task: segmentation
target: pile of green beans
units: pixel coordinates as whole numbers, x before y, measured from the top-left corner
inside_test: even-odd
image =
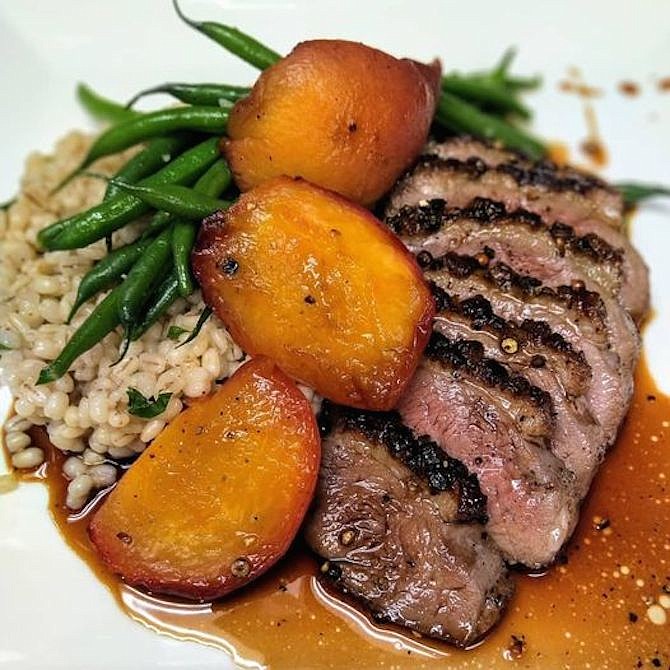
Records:
[[[521,102],[518,94],[538,87],[542,83],[539,77],[523,78],[510,76],[508,71],[515,53],[510,50],[504,54],[500,63],[492,71],[468,74],[450,73],[442,77],[442,89],[435,118],[436,122],[451,132],[467,134],[498,142],[507,147],[520,151],[533,159],[543,158],[547,152],[546,145],[519,125],[518,120],[528,121],[532,116],[528,107]]]
[[[180,296],[188,296],[194,289],[190,266],[190,253],[196,237],[197,220],[229,206],[229,202],[216,197],[228,188],[231,178],[224,160],[217,157],[197,181],[194,188],[138,186],[117,182],[121,190],[132,189],[132,195],[121,194],[110,200],[124,201],[131,197],[146,207],[158,203],[168,215],[168,224],[155,234],[143,235],[133,242],[111,252],[99,262],[82,278],[69,319],[72,319],[82,305],[104,290],[114,287],[105,299],[101,301],[73,335],[57,358],[41,371],[37,384],[54,381],[65,374],[74,360],[119,326],[124,329],[124,352],[129,342],[136,339],[157,321]],[[92,231],[97,224],[97,240],[105,234],[105,220],[86,218]],[[87,228],[84,240],[90,239],[92,234]]]
[[[229,112],[235,102],[249,94],[248,87],[214,83],[193,84],[175,82],[144,89],[123,106],[99,95],[81,83],[76,93],[83,107],[96,118],[112,124],[94,142],[81,165],[56,188],[81,175],[97,160],[141,144],[143,148],[124,164],[108,183],[103,202],[86,211],[54,223],[39,232],[38,241],[45,251],[77,249],[106,238],[109,253],[82,278],[68,320],[73,319],[83,305],[104,291],[110,290],[78,328],[57,358],[43,369],[37,383],[50,383],[65,374],[74,360],[120,326],[124,332],[122,352],[158,320],[179,297],[187,297],[196,289],[189,264],[199,220],[232,204],[224,197],[231,185],[231,173],[220,152],[220,137],[226,133]],[[492,72],[468,74],[450,73],[443,78],[441,95],[435,121],[450,130],[493,139],[537,157],[545,153],[543,144],[512,123],[513,119],[529,119],[530,111],[519,101],[519,93],[537,86],[540,80],[516,78],[507,74],[512,57],[511,51]],[[279,61],[280,55],[237,29],[211,21],[199,22],[187,17],[174,0],[175,11],[184,22],[261,71]],[[132,108],[144,95],[167,94],[186,105],[142,113]],[[112,250],[112,233],[152,212],[137,240]],[[205,310],[199,322],[200,327],[211,312]]]

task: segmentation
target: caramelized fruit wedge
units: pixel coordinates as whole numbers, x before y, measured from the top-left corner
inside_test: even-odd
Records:
[[[227,326],[236,342],[248,353],[271,356],[285,372],[316,389],[318,393],[338,403],[366,409],[381,410],[393,407],[414,371],[429,334],[434,308],[431,294],[413,257],[390,231],[364,209],[303,180],[280,177],[246,193],[229,210],[215,214],[203,223],[191,260],[205,300]]]
[[[105,563],[128,583],[153,591],[195,599],[218,598],[250,582],[273,565],[286,552],[308,508],[316,482],[320,453],[320,439],[310,404],[292,381],[268,358],[257,358],[242,366],[215,394],[196,402],[175,418],[161,433],[132,466],[92,518],[88,535]]]
[[[407,59],[400,59],[362,44],[339,40],[316,40],[301,43],[287,56],[261,74],[249,97],[237,102],[231,113],[228,125],[229,139],[223,147],[240,190],[246,190],[278,175],[300,176],[316,184],[335,191],[366,206],[380,198],[415,160],[424,145],[435,110],[440,79],[439,62],[429,66]]]

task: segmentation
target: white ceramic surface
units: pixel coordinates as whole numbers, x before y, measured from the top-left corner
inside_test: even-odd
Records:
[[[190,15],[235,23],[283,53],[299,40],[316,37],[341,37],[363,41],[395,53],[426,60],[438,54],[447,68],[472,69],[491,65],[509,44],[519,45],[518,72],[543,72],[546,86],[528,101],[537,112],[536,129],[541,136],[568,142],[573,150],[586,135],[583,102],[557,88],[570,66],[578,66],[587,82],[602,88],[605,94],[593,101],[602,136],[612,155],[606,176],[670,182],[670,93],[659,94],[654,82],[670,75],[670,2],[643,0],[633,3],[579,0],[544,2],[509,0],[505,2],[376,1],[183,0],[184,8]],[[169,80],[251,82],[255,72],[179,23],[167,0],[116,0],[112,2],[77,0],[0,0],[0,202],[14,193],[25,157],[31,150],[49,151],[56,139],[72,127],[93,127],[74,99],[74,85],[81,80],[113,98],[126,99],[139,88]],[[46,511],[46,492],[38,485],[25,485],[0,499],[0,667],[22,670],[107,668],[111,670],[170,668],[200,669],[233,667],[222,652],[156,635],[123,616],[106,590],[60,538]],[[660,386],[670,391],[670,351],[664,342],[670,329],[670,266],[665,253],[670,247],[670,203],[658,202],[644,209],[635,219],[633,237],[651,266],[655,318],[646,331],[646,348]],[[640,83],[643,95],[633,98],[623,97],[615,88],[623,78]],[[0,392],[0,417],[9,406],[6,390]]]

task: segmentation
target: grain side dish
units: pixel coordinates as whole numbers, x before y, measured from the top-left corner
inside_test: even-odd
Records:
[[[253,85],[169,83],[137,93],[125,107],[81,87],[78,95],[89,111],[111,124],[94,138],[74,131],[60,141],[53,155],[30,156],[17,198],[0,210],[0,375],[15,400],[4,442],[14,469],[36,469],[54,449],[64,454],[61,475],[68,481],[64,504],[73,511],[85,509],[88,543],[106,569],[133,588],[202,603],[229,597],[272,569],[302,539],[320,561],[320,580],[376,621],[467,649],[481,640],[500,621],[514,594],[518,571],[546,571],[562,559],[597,471],[616,440],[631,403],[641,346],[640,327],[649,311],[649,278],[646,264],[627,236],[624,217],[629,206],[666,189],[637,183],[614,186],[583,170],[549,161],[546,144],[523,126],[532,115],[520,96],[540,81],[511,74],[511,51],[489,72],[443,74],[441,63],[398,58],[366,45],[337,39],[303,41],[284,57],[233,27],[186,17],[174,2],[182,21],[262,71]],[[135,109],[136,101],[163,92],[184,104],[148,112]]]
[[[0,292],[0,340],[2,344],[1,377],[15,399],[14,414],[5,425],[5,444],[15,468],[34,468],[46,458],[40,449],[32,446],[28,432],[31,426],[45,426],[53,446],[69,454],[62,469],[70,482],[66,504],[73,510],[81,508],[95,489],[107,487],[118,478],[114,461],[124,462],[142,452],[146,446],[183,407],[183,399],[198,398],[210,393],[216,380],[230,376],[245,357],[215,316],[206,323],[193,341],[177,349],[178,341],[167,336],[177,328],[182,340],[192,331],[204,307],[199,292],[173,304],[168,313],[136,342],[132,343],[124,360],[114,367],[109,366],[118,359],[119,333],[109,335],[75,362],[68,373],[49,386],[34,386],[41,368],[58,354],[70,336],[93,309],[93,304],[85,305],[69,325],[65,324],[82,276],[106,254],[104,240],[81,250],[42,254],[36,244],[37,232],[53,221],[86,209],[99,201],[105,188],[101,180],[81,178],[54,195],[49,192],[79,164],[90,146],[92,137],[74,131],[59,142],[53,155],[33,155],[28,159],[17,202],[0,214],[1,287]],[[149,420],[129,414],[127,387],[137,388],[146,398],[169,392],[173,394],[164,411]],[[112,174],[129,158],[127,154],[102,160],[95,166],[100,172]],[[115,246],[123,245],[137,236],[133,226],[121,229],[114,237]]]

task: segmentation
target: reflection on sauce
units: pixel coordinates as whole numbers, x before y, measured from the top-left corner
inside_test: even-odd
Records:
[[[38,475],[46,478],[50,494],[50,509],[65,539],[108,587],[126,614],[157,632],[221,648],[242,667],[307,668],[509,668],[649,668],[670,666],[670,398],[658,392],[643,361],[638,370],[635,400],[618,442],[600,471],[564,563],[541,577],[518,576],[518,592],[499,627],[475,650],[461,651],[421,638],[400,635],[396,630],[375,625],[342,600],[329,593],[316,578],[317,564],[307,551],[298,546],[276,569],[236,597],[212,604],[193,604],[152,597],[127,586],[107,573],[98,561],[86,536],[86,520],[95,502],[79,515],[68,515],[63,505],[66,487],[60,474],[61,456],[56,454]]]

